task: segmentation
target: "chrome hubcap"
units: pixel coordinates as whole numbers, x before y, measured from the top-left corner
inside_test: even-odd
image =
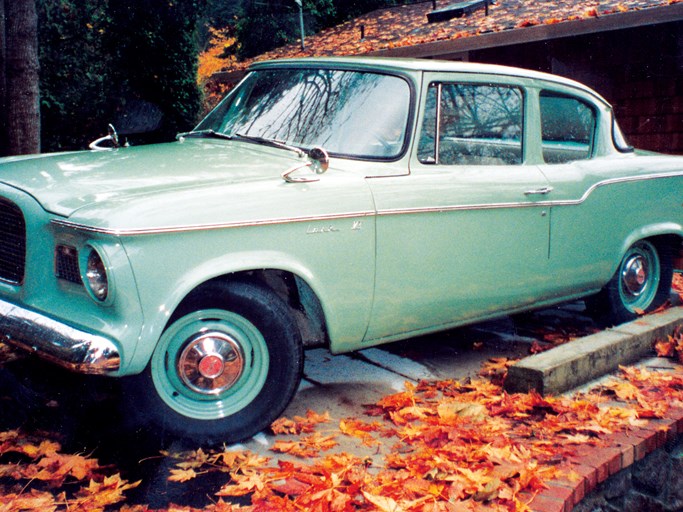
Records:
[[[204,332],[189,340],[179,357],[177,363],[177,371],[183,382],[187,387],[196,392],[208,395],[217,395],[228,389],[239,379],[244,369],[244,356],[238,342],[223,332]]]
[[[647,262],[645,258],[639,255],[634,255],[624,263],[622,274],[622,281],[626,292],[634,297],[641,295],[646,287],[648,279],[648,273]]]

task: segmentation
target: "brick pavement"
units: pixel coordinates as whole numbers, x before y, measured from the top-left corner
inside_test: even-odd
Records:
[[[519,498],[528,503],[533,512],[569,512],[609,477],[630,466],[652,452],[663,447],[668,443],[674,443],[678,437],[683,436],[683,407],[671,407],[668,412],[666,418],[649,421],[646,426],[605,436],[603,447],[589,446],[579,447],[571,460],[571,467],[578,476],[577,480],[562,479],[549,482],[548,487],[534,496],[521,494]]]

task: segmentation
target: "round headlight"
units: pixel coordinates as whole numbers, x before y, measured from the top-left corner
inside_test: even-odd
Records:
[[[87,261],[86,280],[91,293],[98,301],[105,301],[109,292],[109,285],[106,271],[104,263],[101,257],[96,250],[91,249]]]

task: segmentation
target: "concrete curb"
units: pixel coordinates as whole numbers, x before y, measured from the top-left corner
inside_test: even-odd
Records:
[[[645,316],[629,323],[572,341],[542,353],[527,357],[509,368],[504,387],[507,392],[527,392],[533,389],[542,394],[559,394],[575,388],[599,377],[617,370],[620,365],[628,365],[653,353],[653,343],[659,339],[665,340],[678,327],[683,326],[683,307],[673,307],[662,312]]]

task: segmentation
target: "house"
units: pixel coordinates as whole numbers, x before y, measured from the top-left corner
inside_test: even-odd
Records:
[[[634,147],[683,155],[683,0],[509,0],[456,2],[452,0],[431,0],[374,11],[306,38],[304,51],[298,43],[277,49],[258,57],[263,59],[320,55],[367,55],[448,59],[511,65],[548,72],[573,78],[594,88],[613,104],[623,130]],[[230,81],[241,75],[250,62],[244,62],[215,75],[217,81]],[[468,5],[460,17],[450,17],[448,9],[460,7],[452,4]]]

